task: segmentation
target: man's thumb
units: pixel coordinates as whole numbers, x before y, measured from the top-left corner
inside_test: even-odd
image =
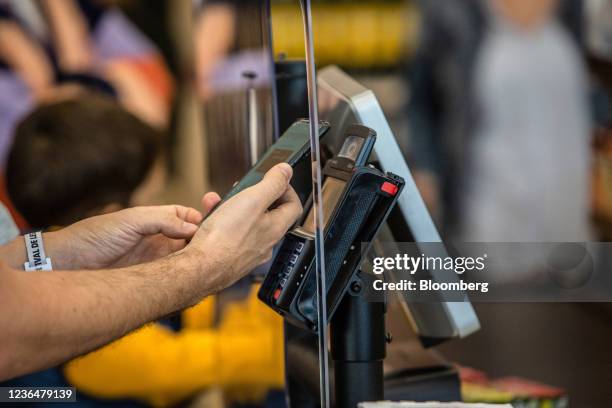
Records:
[[[261,200],[263,206],[267,209],[284,194],[288,187],[293,173],[292,167],[286,163],[280,163],[271,168],[265,175],[262,181],[254,186],[256,193]]]

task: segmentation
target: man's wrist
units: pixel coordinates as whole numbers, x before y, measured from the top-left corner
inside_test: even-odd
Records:
[[[169,256],[176,256],[181,258],[182,264],[186,269],[195,274],[200,275],[205,268],[204,255],[200,249],[188,246],[178,251],[173,255]]]
[[[215,268],[211,268],[207,257],[204,252],[198,248],[186,246],[187,247],[169,256],[169,258],[174,258],[176,263],[175,268],[179,273],[187,273],[191,275],[190,280],[191,278],[197,288],[198,295],[198,301],[203,298],[217,291],[216,286]]]
[[[65,240],[58,236],[58,232],[42,233],[46,256],[52,259],[53,266],[55,270],[64,269],[71,269],[69,260],[67,258],[65,248],[67,244]],[[14,269],[23,271],[25,263],[29,261],[23,235],[21,235],[5,246],[0,247],[0,259],[5,262]]]
[[[70,240],[63,236],[62,230],[43,233],[43,241],[45,248],[46,255],[50,258],[53,264],[53,268],[56,270],[82,269],[80,265],[75,264],[69,246]]]

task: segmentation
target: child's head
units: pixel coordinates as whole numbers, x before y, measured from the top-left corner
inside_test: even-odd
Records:
[[[16,130],[14,141],[9,155],[6,172],[8,194],[16,207],[33,228],[42,228],[54,225],[66,225],[87,217],[122,208],[133,204],[134,195],[142,195],[143,191],[149,189],[145,184],[151,184],[151,175],[158,166],[160,136],[156,131],[122,108],[114,101],[99,95],[87,94],[71,100],[40,106],[19,123]]]

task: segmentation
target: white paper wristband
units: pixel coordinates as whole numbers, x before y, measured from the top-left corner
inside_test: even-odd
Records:
[[[24,263],[24,267],[25,271],[52,271],[52,266],[51,259],[45,255],[42,233],[39,230],[38,232],[34,232],[24,235],[28,261]]]

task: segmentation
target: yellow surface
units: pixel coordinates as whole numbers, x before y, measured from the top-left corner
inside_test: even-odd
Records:
[[[500,391],[492,387],[484,385],[468,383],[463,382],[461,386],[462,401],[470,403],[482,402],[489,403],[508,403],[512,401],[513,397],[511,393]]]
[[[319,65],[336,64],[351,68],[371,67],[387,67],[395,65],[411,54],[415,46],[419,20],[415,7],[405,2],[399,1],[394,3],[372,3],[314,4],[312,12],[314,33],[315,57]],[[289,58],[304,58],[303,24],[299,5],[288,3],[276,4],[272,3],[272,31],[275,55],[284,54]]]
[[[212,297],[183,313],[184,329],[178,334],[158,324],[149,325],[123,338],[100,350],[73,361],[66,365],[64,372],[69,382],[83,392],[99,398],[134,398],[146,401],[156,406],[166,406],[189,397],[200,391],[214,386],[222,388],[231,400],[253,401],[263,398],[269,389],[283,387],[284,377],[282,320],[256,298],[257,288],[253,287],[248,299],[230,305],[224,313],[219,328],[212,327],[216,299]]]

